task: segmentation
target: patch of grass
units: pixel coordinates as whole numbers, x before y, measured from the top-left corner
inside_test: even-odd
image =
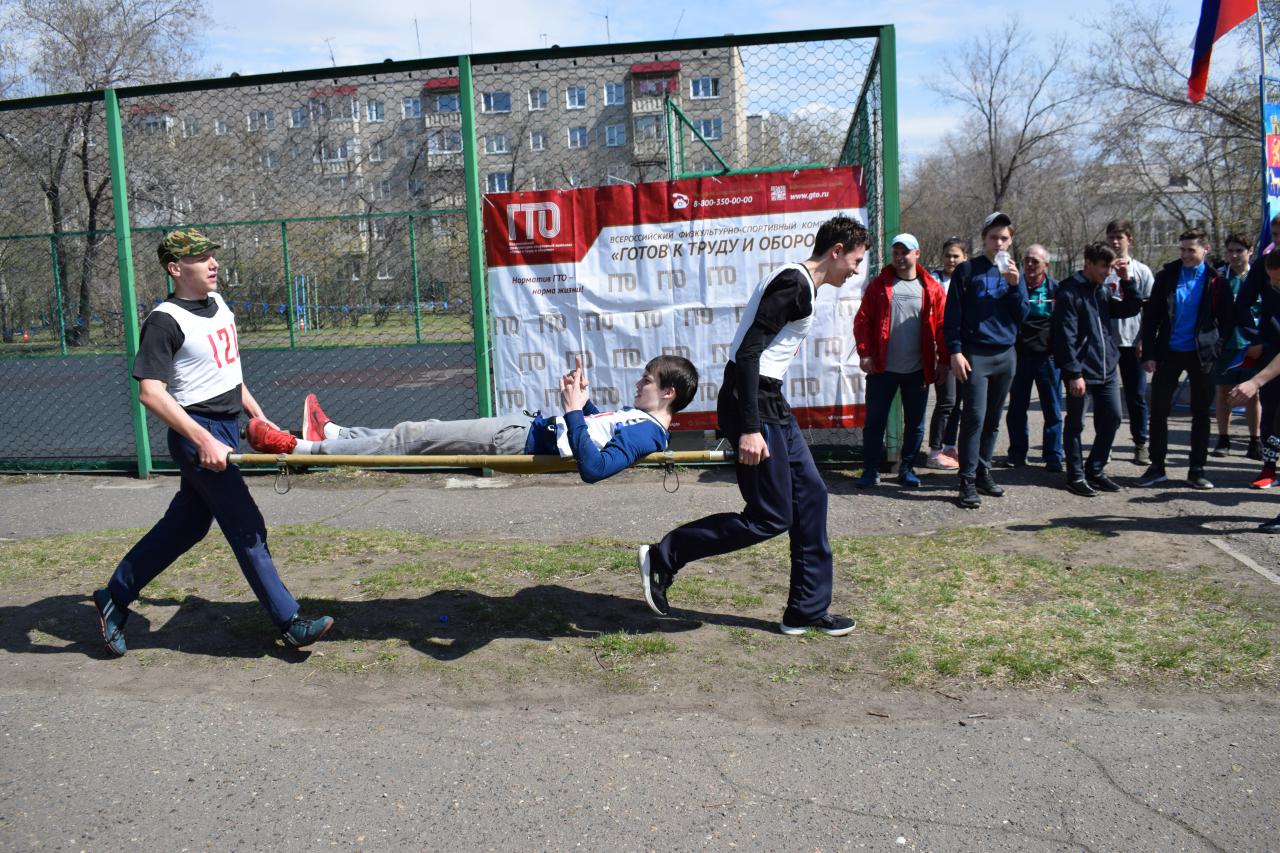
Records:
[[[1067,550],[1075,549],[1085,544],[1107,538],[1103,532],[1082,527],[1060,524],[1038,529],[1033,534],[1039,539]]]
[[[633,634],[623,631],[599,634],[590,641],[589,646],[603,658],[634,658],[658,655],[672,654],[677,648],[663,635],[651,635]]]

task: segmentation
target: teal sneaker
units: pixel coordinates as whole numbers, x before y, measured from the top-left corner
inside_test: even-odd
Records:
[[[124,628],[129,615],[128,609],[117,607],[107,588],[95,590],[92,597],[99,616],[102,635],[107,651],[112,655],[118,657],[123,656],[127,650],[124,634]]]
[[[328,616],[322,616],[315,619],[306,619],[296,614],[283,631],[282,638],[285,644],[294,648],[300,648],[311,645],[325,636],[333,626],[334,620]]]

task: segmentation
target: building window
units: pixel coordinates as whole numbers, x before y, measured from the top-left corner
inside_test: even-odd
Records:
[[[606,147],[620,147],[626,145],[626,129],[625,124],[614,124],[605,126]]]
[[[512,175],[510,172],[496,172],[487,174],[487,192],[493,193],[500,192],[507,192],[510,190]]]
[[[313,122],[317,123],[328,120],[331,116],[330,108],[328,102],[321,98],[313,98],[309,100],[309,107],[310,117]]]
[[[579,148],[586,148],[588,145],[588,130],[586,126],[568,127],[568,147],[572,149]]]
[[[460,130],[444,129],[438,129],[429,134],[427,149],[429,154],[436,154],[457,153],[462,151],[462,139]]]
[[[548,93],[546,89],[542,88],[533,88],[528,91],[528,102],[530,111],[535,111],[546,110],[548,106]]]
[[[385,241],[387,238],[387,222],[382,219],[373,219],[370,223],[373,239],[379,241]]]
[[[309,118],[307,108],[290,108],[289,121],[290,127],[295,128],[306,128],[309,124]]]
[[[546,133],[541,130],[531,130],[529,136],[529,146],[532,151],[541,151],[546,149]]]
[[[385,119],[385,103],[380,100],[375,100],[369,99],[366,104],[366,117],[369,122],[383,122]]]
[[[141,116],[139,124],[143,133],[149,135],[158,135],[167,134],[171,125],[171,120],[168,115],[161,113],[150,113]]]
[[[502,154],[509,153],[509,144],[507,134],[503,133],[493,133],[485,136],[485,152],[491,154]]]
[[[417,97],[402,98],[402,118],[407,119],[414,119],[421,118],[422,113],[421,106],[421,99]]]
[[[389,262],[384,259],[378,262],[376,270],[376,277],[380,280],[389,280],[391,276],[389,269]]]
[[[567,87],[565,91],[566,97],[566,109],[584,109],[586,106],[586,87],[581,85]]]
[[[713,118],[711,119],[698,119],[693,122],[694,127],[701,136],[707,140],[717,140],[722,138],[722,118]]]
[[[358,281],[361,277],[361,270],[362,264],[360,258],[348,258],[348,267],[350,279],[353,281]]]
[[[388,178],[376,183],[374,190],[374,196],[376,200],[385,200],[389,198],[391,194],[391,182]]]
[[[625,174],[616,174],[615,171],[625,171],[625,167],[614,167],[607,172],[605,178],[605,183],[609,185],[624,184],[634,184],[628,179]]]
[[[423,195],[426,189],[425,180],[420,177],[412,177],[408,179],[408,190],[411,195],[418,196]]]
[[[458,93],[437,95],[435,103],[437,113],[456,113],[460,112],[460,96]]]
[[[371,143],[369,151],[369,159],[373,162],[379,162],[385,159],[385,144],[383,140],[378,140]]]
[[[216,119],[215,122],[214,129],[215,135],[227,135],[227,125],[224,119]]]
[[[643,140],[655,140],[658,138],[659,120],[658,116],[640,116],[634,120],[635,134],[635,138],[637,142]]]
[[[342,162],[347,160],[349,156],[349,140],[343,140],[335,142],[325,141],[320,143],[320,158],[322,162]]]
[[[706,76],[691,79],[690,83],[691,87],[691,97],[694,99],[707,99],[720,97],[719,77]]]
[[[276,169],[279,165],[279,158],[277,154],[273,152],[264,152],[261,156],[261,164],[264,169]]]
[[[606,83],[604,87],[604,102],[606,106],[615,105],[624,105],[626,101],[625,90],[625,85],[622,83]]]
[[[511,106],[512,102],[510,93],[503,91],[496,91],[482,93],[482,111],[486,113],[507,113],[511,112]]]
[[[182,120],[182,134],[184,138],[197,136],[199,132],[199,121],[194,117],[187,117]]]
[[[274,110],[263,110],[261,111],[250,111],[247,115],[247,125],[250,132],[269,130],[275,129],[275,124]]]

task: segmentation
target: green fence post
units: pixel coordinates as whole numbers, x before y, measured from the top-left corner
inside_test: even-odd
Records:
[[[52,234],[49,237],[52,267],[56,313],[58,328],[61,355],[67,355],[64,309],[62,294],[62,285],[59,264],[59,256],[56,235]]]
[[[291,270],[291,266],[289,250],[287,222],[282,220],[280,224],[281,228],[283,267],[286,290],[286,320],[289,331],[290,349],[296,349],[296,329],[297,325],[296,310],[296,298]]]
[[[888,25],[881,28],[880,43],[880,71],[882,146],[884,234],[885,241],[891,240],[900,227],[898,116],[895,33],[894,25]],[[884,249],[886,258],[891,255],[891,246],[886,245]]]
[[[667,156],[668,164],[668,180],[675,180],[677,176],[675,164],[676,163],[672,125],[673,119],[672,109],[673,105],[671,100],[669,92],[665,97],[664,102],[664,115],[666,126]]]
[[[411,263],[411,271],[412,293],[414,305],[413,313],[415,325],[415,339],[418,344],[422,344],[420,286],[417,259],[415,224],[415,218],[413,214],[408,214],[409,244]]]
[[[477,408],[479,417],[490,417],[494,414],[490,374],[490,363],[482,217],[482,197],[479,183],[477,142],[475,115],[475,97],[470,56],[460,56],[459,61],[459,77],[462,135],[464,162],[464,189],[466,206],[469,265],[472,305],[472,321],[477,379]]]
[[[137,300],[131,245],[131,237],[122,131],[117,93],[112,88],[104,91],[105,118],[109,157],[118,271],[121,296],[122,319],[127,363],[131,366],[138,352],[139,330],[136,306]],[[134,430],[138,478],[146,478],[152,470],[149,435],[145,408],[140,404],[138,382],[130,378],[130,396]]]

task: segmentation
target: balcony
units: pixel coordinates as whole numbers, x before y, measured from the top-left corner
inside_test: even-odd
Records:
[[[431,113],[424,113],[423,118],[425,128],[448,127],[460,127],[461,120],[459,112],[433,112]]]
[[[661,95],[635,95],[632,100],[632,114],[640,114],[659,113],[663,112],[665,97]],[[678,106],[680,106],[680,98],[672,96],[671,100]]]
[[[645,163],[663,162],[666,155],[665,143],[659,139],[638,139],[633,144],[633,161],[638,164]]]
[[[427,153],[427,167],[433,169],[445,169],[454,168],[461,169],[463,166],[463,156],[461,152],[436,153]]]

